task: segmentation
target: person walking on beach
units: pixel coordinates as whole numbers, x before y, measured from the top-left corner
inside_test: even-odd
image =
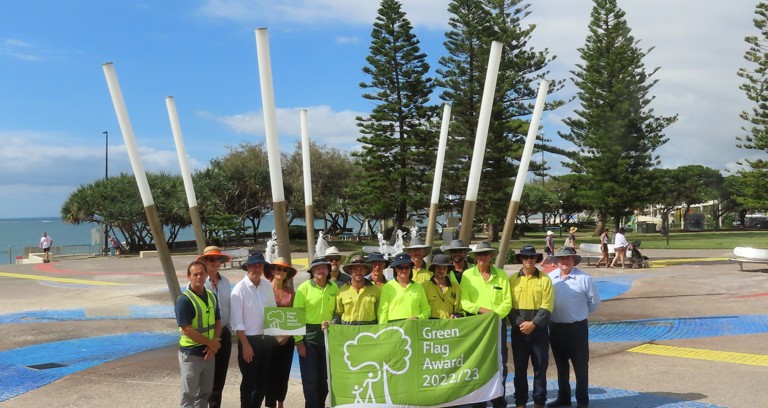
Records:
[[[336,312],[340,317],[341,323],[351,325],[376,324],[381,290],[379,286],[366,279],[366,275],[370,274],[373,268],[362,255],[356,255],[351,258],[349,262],[342,267],[344,272],[351,276],[351,281],[343,286],[340,290],[336,300]]]
[[[533,368],[533,394],[534,408],[544,408],[547,397],[547,382],[546,375],[549,359],[549,334],[548,327],[554,306],[554,293],[550,277],[537,269],[535,265],[543,259],[543,254],[537,253],[533,245],[525,245],[515,257],[523,267],[509,278],[512,295],[512,310],[509,315],[511,327],[511,345],[514,365],[515,407],[525,407],[528,401],[528,379],[527,375],[529,360]]]
[[[593,278],[575,267],[582,261],[574,248],[562,247],[556,256],[558,268],[549,274],[554,290],[554,308],[550,322],[550,346],[557,367],[558,395],[556,400],[548,404],[549,407],[571,407],[570,366],[572,364],[576,380],[575,396],[578,408],[587,408],[589,403],[588,386],[588,368],[589,356],[588,333],[588,316],[597,310],[601,302],[600,296]]]
[[[240,268],[246,271],[246,276],[234,286],[231,296],[231,324],[238,337],[238,365],[242,375],[242,379],[240,387],[240,397],[241,407],[260,407],[267,393],[268,376],[270,375],[268,364],[273,343],[264,334],[264,313],[265,307],[276,307],[276,303],[273,289],[269,281],[264,277],[265,271],[269,270],[271,266],[264,258],[263,254],[254,251]]]
[[[206,408],[208,404],[208,399],[212,391],[215,367],[215,356],[221,345],[220,341],[221,321],[220,311],[215,295],[204,287],[207,274],[205,263],[194,261],[187,266],[188,287],[177,299],[174,310],[180,333],[178,359],[180,367],[181,391],[181,397],[180,408]]]
[[[306,336],[295,336],[297,353],[299,357],[300,368],[305,404],[305,408],[324,408],[328,392],[328,383],[324,331],[334,317],[339,289],[336,283],[329,281],[329,276],[331,272],[331,263],[325,258],[314,258],[310,264],[308,270],[311,278],[297,287],[293,307],[305,309],[306,327]]]
[[[223,254],[219,246],[208,246],[204,250],[202,255],[198,256],[196,260],[205,263],[208,276],[204,286],[216,296],[221,316],[221,347],[216,354],[213,389],[208,401],[209,408],[221,408],[222,395],[228,371],[232,347],[232,332],[230,331],[231,287],[230,281],[219,272],[222,265],[231,260],[230,256]]]
[[[49,236],[44,231],[40,240],[39,247],[44,251],[44,256],[43,263],[50,263],[50,251],[53,241],[53,239]]]
[[[493,258],[499,251],[487,242],[479,242],[472,252],[475,259],[475,266],[464,272],[461,284],[461,304],[467,315],[473,315],[489,313],[495,313],[500,320],[500,351],[502,362],[501,382],[504,389],[506,384],[508,354],[506,336],[506,319],[512,307],[512,295],[508,277],[504,270],[493,266]],[[502,396],[495,398],[491,401],[494,408],[506,408],[507,404],[504,392]],[[474,407],[485,407],[486,403],[474,404]]]

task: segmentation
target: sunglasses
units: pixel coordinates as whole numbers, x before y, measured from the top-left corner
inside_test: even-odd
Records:
[[[533,260],[537,259],[537,256],[525,256],[521,255],[520,258],[524,260]]]
[[[270,269],[274,272],[288,272],[289,270],[290,269],[286,267],[274,266]]]
[[[220,257],[216,256],[216,257],[211,256],[207,256],[202,259],[206,262],[223,262],[222,257]]]
[[[394,267],[394,269],[399,270],[408,270],[412,268],[410,265],[402,265]]]

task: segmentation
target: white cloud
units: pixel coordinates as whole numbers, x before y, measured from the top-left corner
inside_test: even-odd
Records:
[[[18,60],[33,61],[44,60],[43,56],[33,47],[33,45],[23,40],[12,38],[7,38],[2,41],[2,45],[0,45],[0,55],[6,55]]]
[[[201,14],[214,17],[246,22],[255,21],[277,27],[284,24],[295,25],[352,24],[350,25],[370,24],[374,21],[380,2],[368,0],[284,0],[280,1],[262,0],[205,0],[198,10]],[[441,29],[447,27],[448,16],[447,9],[448,2],[444,0],[403,0],[402,4],[408,18],[414,26],[420,26],[436,29]]]
[[[366,116],[367,113],[348,110],[335,112],[330,106],[322,105],[314,107],[298,108],[276,108],[276,114],[278,133],[280,137],[291,137],[300,138],[300,113],[301,109],[307,109],[308,133],[310,138],[319,143],[339,147],[352,145],[360,135],[354,119],[358,116]],[[256,111],[236,115],[215,117],[215,120],[219,121],[236,132],[261,136],[265,136],[263,111]]]
[[[359,37],[353,36],[336,36],[335,40],[337,44],[357,44],[361,43],[361,39]]]

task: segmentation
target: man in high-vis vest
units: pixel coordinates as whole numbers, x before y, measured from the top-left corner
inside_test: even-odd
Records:
[[[180,332],[179,351],[178,356],[181,374],[181,400],[180,407],[204,408],[208,406],[208,399],[212,391],[215,367],[215,355],[221,346],[220,340],[221,330],[221,318],[217,300],[214,294],[205,288],[207,273],[205,264],[199,261],[194,261],[187,267],[187,275],[189,282],[187,289],[178,297],[175,307],[175,313]]]

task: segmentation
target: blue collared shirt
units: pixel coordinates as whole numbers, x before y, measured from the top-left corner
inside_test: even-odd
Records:
[[[548,276],[551,278],[555,294],[554,299],[554,310],[550,320],[555,323],[571,323],[581,321],[587,319],[589,314],[597,310],[601,302],[600,296],[593,278],[589,275],[574,267],[570,273],[562,278],[559,268],[551,272]]]

